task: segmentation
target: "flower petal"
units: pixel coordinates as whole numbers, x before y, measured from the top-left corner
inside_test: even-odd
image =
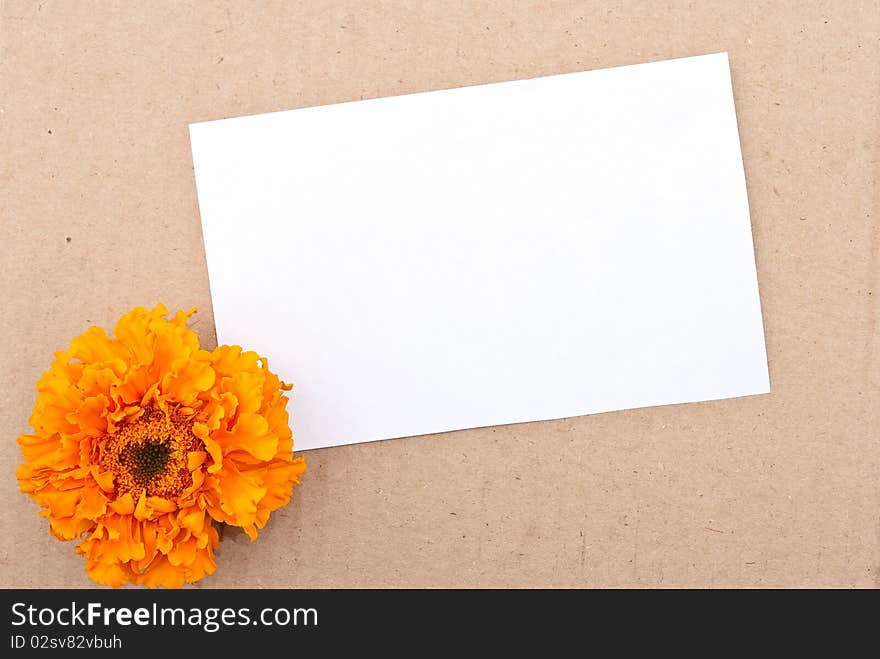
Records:
[[[191,405],[196,401],[198,394],[211,388],[215,381],[215,373],[209,362],[210,354],[201,350],[205,358],[188,358],[179,360],[175,362],[171,372],[163,377],[160,389],[167,398],[181,405]]]
[[[244,451],[262,461],[267,461],[273,459],[279,442],[276,436],[268,432],[268,423],[263,416],[251,413],[246,413],[239,416],[237,423],[231,431],[219,430],[212,434],[212,438],[219,444],[225,455],[237,450]]]

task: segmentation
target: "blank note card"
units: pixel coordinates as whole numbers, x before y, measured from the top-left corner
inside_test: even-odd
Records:
[[[716,54],[647,64],[362,101],[193,124],[190,132],[218,340],[259,350],[283,379],[295,383],[290,411],[298,450],[491,425],[568,417],[612,410],[717,399],[770,391],[747,198],[727,56]]]

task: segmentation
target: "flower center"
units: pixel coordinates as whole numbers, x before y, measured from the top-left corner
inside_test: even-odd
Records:
[[[203,444],[192,432],[191,422],[179,416],[169,415],[157,410],[147,410],[141,417],[118,428],[115,433],[106,437],[101,453],[100,465],[103,469],[112,471],[118,496],[129,492],[136,500],[144,489],[148,495],[168,498],[177,497],[192,484],[192,475],[188,468],[188,453],[204,449]]]
[[[119,464],[129,469],[135,480],[145,484],[164,471],[171,457],[172,449],[166,441],[155,439],[149,439],[143,444],[132,444],[125,447],[120,451]]]

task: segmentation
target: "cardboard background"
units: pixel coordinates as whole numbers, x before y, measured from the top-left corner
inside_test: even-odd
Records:
[[[219,570],[199,587],[525,586],[879,586],[880,582],[880,370],[878,362],[878,195],[880,115],[880,12],[874,2],[424,2],[351,2],[179,3],[0,2],[0,211],[2,222],[0,429],[6,440],[0,453],[0,585],[7,587],[90,586],[73,544],[57,542],[13,478],[20,454],[14,439],[27,430],[35,383],[57,350],[92,323],[107,326],[136,304],[202,309],[193,325],[209,348],[214,345],[211,310],[187,131],[189,122],[373,97],[522,78],[729,50],[750,201],[772,383],[771,395],[468,431],[308,452],[309,471],[291,506],[277,513],[256,544],[228,531],[218,553]]]

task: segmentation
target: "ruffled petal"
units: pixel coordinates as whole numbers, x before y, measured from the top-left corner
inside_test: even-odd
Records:
[[[163,377],[160,388],[166,399],[182,405],[191,405],[195,403],[199,394],[210,389],[214,385],[216,374],[210,363],[210,354],[205,351],[201,351],[191,358],[177,360],[174,364],[172,370]]]
[[[162,555],[157,555],[143,573],[137,576],[137,582],[152,588],[158,587],[173,588],[181,588],[185,582],[185,573],[171,563],[167,557]]]
[[[268,423],[264,417],[253,413],[246,413],[240,415],[236,424],[231,431],[220,430],[214,433],[211,438],[218,443],[225,455],[235,451],[243,451],[262,461],[272,460],[276,452],[278,444],[278,438],[269,431]]]

